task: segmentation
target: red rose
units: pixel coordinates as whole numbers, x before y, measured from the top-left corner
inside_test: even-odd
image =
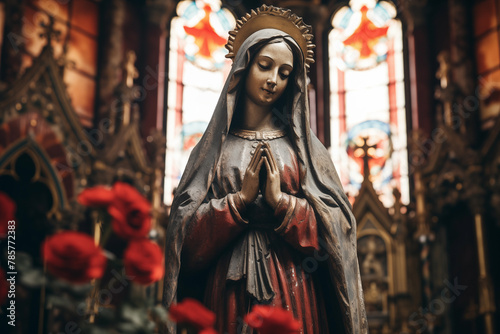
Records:
[[[14,220],[16,211],[16,205],[14,201],[6,194],[0,191],[0,237],[6,237],[8,230],[8,220]]]
[[[95,245],[93,238],[86,234],[72,231],[66,231],[54,235],[47,238],[42,245],[42,257],[46,262],[48,271],[58,277],[66,280],[72,283],[86,283],[95,278],[101,278],[106,267],[106,258],[100,248]]]
[[[215,329],[211,328],[208,328],[201,330],[197,333],[200,334],[218,334],[218,333]]]
[[[86,189],[78,196],[78,201],[85,206],[96,207],[107,207],[108,212],[112,217],[112,226],[115,233],[123,239],[140,239],[146,237],[151,227],[151,218],[150,214],[151,208],[151,204],[132,186],[123,182],[116,182],[111,189],[101,186],[97,186]]]
[[[216,318],[214,313],[206,308],[203,304],[196,300],[191,298],[185,298],[182,302],[175,305],[172,305],[169,309],[169,315],[175,322],[184,324],[188,324],[193,326],[199,331],[204,330],[209,332],[202,332],[209,334],[211,329],[215,323]]]
[[[281,308],[264,305],[255,305],[252,310],[252,312],[246,315],[244,319],[247,324],[253,328],[258,330],[260,334],[285,334],[296,333],[300,331],[301,323],[294,318],[292,313]]]
[[[77,198],[80,203],[85,206],[94,207],[106,207],[110,205],[114,198],[114,192],[109,188],[102,186],[96,186],[89,188],[85,189],[79,194]]]
[[[150,213],[151,209],[151,205],[148,200],[143,197],[135,188],[128,184],[121,182],[116,182],[113,186],[114,198],[108,209],[109,214],[113,217],[112,226],[115,233],[119,236],[125,239],[138,239],[146,237],[150,230],[151,226],[151,218]]]
[[[164,272],[164,260],[162,252],[160,248],[157,244],[146,239],[139,240],[134,240],[129,243],[127,248],[124,253],[124,264],[126,275],[132,278],[133,281],[143,285],[147,285],[162,279]]]
[[[4,270],[0,268],[0,305],[3,305],[5,302],[7,298],[9,288],[9,284],[5,275],[5,274]]]

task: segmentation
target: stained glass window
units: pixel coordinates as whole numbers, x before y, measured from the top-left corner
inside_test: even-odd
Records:
[[[47,0],[26,0],[25,15],[23,21],[22,36],[17,36],[16,42],[22,43],[23,47],[19,50],[22,61],[21,71],[32,65],[34,57],[39,55],[46,41],[39,38],[41,31],[40,22],[48,23],[47,15],[54,17],[54,29],[60,32],[59,40],[52,42],[55,57],[59,59],[65,52],[65,59],[72,64],[64,69],[64,78],[70,98],[83,126],[91,127],[94,114],[96,91],[97,59],[97,45],[99,10],[98,1],[90,0],[69,0],[65,1]]]
[[[179,181],[190,153],[203,134],[211,117],[231,66],[231,61],[225,58],[227,52],[224,46],[227,42],[228,32],[235,27],[235,18],[229,10],[222,8],[219,0],[180,1],[177,7],[177,17],[172,19],[171,25],[168,79],[168,101],[166,134],[167,142],[165,181],[165,202],[168,206],[172,200],[172,193]]]
[[[476,70],[479,77],[478,82],[480,89],[477,95],[480,99],[480,115],[483,129],[488,129],[492,127],[500,114],[500,101],[497,96],[500,91],[500,46],[499,41],[500,31],[500,27],[498,23],[498,15],[500,7],[500,1],[496,0],[486,0],[482,1],[475,1],[473,6],[474,10],[474,30]]]
[[[400,190],[404,204],[409,202],[405,100],[402,31],[401,22],[395,18],[397,12],[393,4],[387,1],[365,0],[351,0],[348,6],[344,6],[334,13],[332,20],[333,28],[329,35],[330,96],[331,154],[336,165],[346,192],[352,201],[356,196],[363,180],[363,151],[360,147],[365,143],[363,138],[367,138],[370,172],[370,178],[383,203],[388,207],[394,203],[392,192],[395,187]]]

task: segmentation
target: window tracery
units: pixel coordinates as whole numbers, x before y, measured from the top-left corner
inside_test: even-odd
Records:
[[[363,153],[360,148],[364,143],[363,138],[367,138],[369,159],[370,179],[386,208],[393,204],[392,190],[396,188],[402,193],[402,202],[407,204],[409,200],[406,124],[402,26],[400,21],[395,18],[397,13],[393,4],[387,1],[363,0],[351,0],[348,6],[342,7],[334,13],[331,21],[333,28],[329,34],[331,155],[336,165],[346,192],[352,201],[357,194],[363,180]]]

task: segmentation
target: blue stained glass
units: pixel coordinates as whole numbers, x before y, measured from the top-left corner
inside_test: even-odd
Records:
[[[382,6],[381,7],[380,3],[376,3],[378,4],[373,8],[373,11],[377,14],[376,17],[380,20],[376,20],[382,23],[383,23],[391,19],[392,19],[392,17],[390,13]]]
[[[192,18],[196,15],[199,10],[195,3],[193,2],[187,7],[185,11],[182,15],[182,17],[188,20]]]
[[[351,18],[354,13],[352,10],[353,9],[348,8],[350,9],[347,11],[339,24],[343,29],[347,28],[348,25]]]
[[[229,31],[229,30],[233,29],[233,28],[232,24],[228,21],[226,14],[221,10],[220,10],[216,12],[216,14],[219,19],[221,24],[224,29]]]
[[[371,121],[366,121],[356,125],[352,127],[352,128],[348,133],[347,140],[350,141],[362,131],[371,128],[378,129],[384,132],[389,136],[391,135],[390,126],[389,124],[376,120],[369,120]]]

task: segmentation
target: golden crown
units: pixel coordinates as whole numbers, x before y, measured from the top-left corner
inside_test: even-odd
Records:
[[[230,31],[228,42],[225,46],[229,52],[225,58],[231,58],[234,62],[234,58],[244,41],[255,32],[262,29],[272,28],[280,30],[290,35],[298,44],[301,49],[304,56],[306,68],[309,69],[309,64],[314,63],[314,53],[313,49],[315,46],[312,42],[313,36],[311,33],[311,26],[304,23],[302,18],[291,12],[290,10],[272,6],[262,5],[261,7],[248,13],[236,22],[235,30]]]

